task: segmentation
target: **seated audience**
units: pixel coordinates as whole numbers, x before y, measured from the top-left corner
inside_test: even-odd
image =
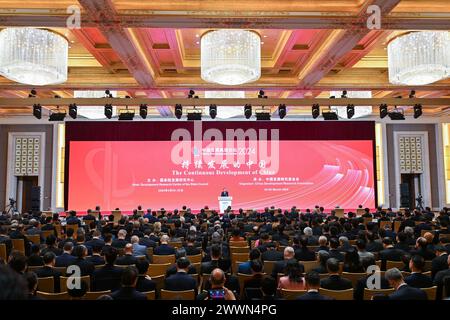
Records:
[[[405,283],[401,271],[396,268],[393,268],[386,271],[385,276],[386,279],[389,283],[391,287],[395,289],[395,292],[389,295],[389,300],[427,300],[427,296],[425,292],[420,289],[411,286]]]
[[[327,268],[329,275],[329,277],[321,280],[320,285],[322,288],[332,290],[344,290],[353,288],[351,280],[346,279],[341,277],[339,273],[340,269],[339,262],[336,258],[330,258],[327,262]]]
[[[136,290],[136,286],[138,279],[138,273],[137,269],[133,266],[129,266],[124,269],[121,278],[121,288],[111,293],[110,296],[115,300],[146,300],[146,295]]]

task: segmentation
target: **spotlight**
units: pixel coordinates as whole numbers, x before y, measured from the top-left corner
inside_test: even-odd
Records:
[[[347,118],[350,119],[354,116],[355,112],[355,106],[353,104],[349,104],[348,106],[347,104]]]
[[[256,109],[255,112],[256,120],[269,121],[271,120],[271,117],[270,110],[266,110],[263,106],[262,109]]]
[[[104,115],[107,117],[105,118],[111,119],[113,114],[113,108],[111,104],[106,104],[104,108]]]
[[[37,92],[35,91],[37,90],[33,89],[29,92],[31,93],[27,96],[30,98],[32,98],[36,97]]]
[[[414,117],[415,119],[419,118],[422,114],[422,106],[421,104],[418,104],[414,105]]]
[[[319,117],[320,113],[320,108],[319,104],[313,104],[312,109],[312,115],[313,119],[315,119]]]
[[[195,94],[195,91],[191,89],[189,92],[188,97],[189,98],[193,98]]]
[[[322,117],[323,115],[324,120],[338,120],[338,116],[336,112],[329,110],[322,112]]]
[[[146,104],[141,104],[139,108],[139,113],[142,119],[146,119],[148,112],[148,108]]]
[[[250,104],[246,104],[244,107],[244,114],[246,119],[250,119],[252,115],[252,106]]]
[[[187,120],[201,120],[202,114],[202,110],[200,109],[196,109],[195,107],[192,109],[188,109],[187,112]]]
[[[135,115],[135,110],[133,109],[128,109],[128,107],[125,109],[123,109],[119,110],[119,115],[118,120],[133,120],[133,119]]]
[[[415,94],[416,94],[415,90],[411,90],[410,95],[409,93],[409,98],[415,98]]]
[[[342,93],[341,98],[347,98],[347,90],[344,90]]]
[[[105,96],[108,98],[113,98],[113,96],[110,91],[111,90],[106,89],[108,90],[105,90]]]
[[[280,119],[282,119],[286,116],[287,112],[287,109],[285,104],[280,104],[278,110],[278,114]]]
[[[52,110],[50,110],[49,119],[49,121],[63,121],[66,116],[66,111],[64,110],[60,110],[58,106],[56,109]]]
[[[379,108],[379,112],[380,116],[381,119],[385,118],[388,114],[388,108],[387,104],[381,104]]]
[[[77,117],[77,105],[75,104],[70,104],[69,107],[69,115],[71,118],[76,119]]]
[[[180,104],[176,104],[175,109],[175,115],[177,119],[181,119],[182,115],[182,105]]]
[[[33,116],[37,118],[37,119],[41,119],[42,117],[42,108],[40,104],[34,104],[33,107]]]
[[[266,96],[264,91],[263,90],[259,90],[258,97],[259,98],[263,98],[267,99],[267,96]]]
[[[402,109],[398,109],[396,106],[392,111],[388,113],[388,117],[389,116],[391,120],[405,120],[404,111]]]
[[[212,119],[215,119],[217,115],[217,105],[213,104],[209,106],[209,114]]]

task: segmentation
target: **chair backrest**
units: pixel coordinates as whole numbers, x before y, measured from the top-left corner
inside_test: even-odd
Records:
[[[368,274],[364,273],[355,273],[343,272],[342,275],[342,277],[347,279],[351,281],[353,286],[354,288],[359,280],[363,278]]]
[[[150,261],[152,261],[153,251],[153,247],[148,247],[146,251],[148,258],[149,256]]]
[[[166,275],[165,274],[167,270],[171,265],[171,263],[165,263],[161,264],[150,264],[148,269],[147,271],[147,275],[151,276],[149,277],[154,277],[162,275]]]
[[[329,277],[331,275],[328,273],[322,273],[320,274],[319,275],[319,276],[321,280]]]
[[[48,236],[53,235],[54,235],[54,231],[52,230],[43,230],[41,231],[42,235],[42,236],[44,239],[45,240]]]
[[[252,278],[252,275],[238,273],[237,275],[240,289],[241,292],[239,293],[242,295],[244,291],[244,285],[246,281]]]
[[[246,241],[229,241],[229,246],[232,247],[248,247],[248,242]]]
[[[105,291],[96,291],[92,292],[90,291],[86,292],[86,294],[81,298],[84,300],[96,300],[100,297],[104,295],[108,295],[112,292],[109,290]]]
[[[386,263],[386,270],[388,270],[392,268],[398,268],[399,270],[403,269],[403,268],[405,265],[403,261],[391,261],[387,260]]]
[[[233,273],[237,273],[238,267],[237,262],[240,261],[240,262],[244,261],[248,261],[249,257],[248,251],[247,253],[233,253],[231,254],[232,270]]]
[[[264,271],[265,273],[270,275],[272,273],[274,266],[275,265],[277,261],[264,261]]]
[[[299,261],[304,267],[304,272],[306,273],[310,271],[315,268],[319,267],[320,265],[321,264],[317,261]]]
[[[202,290],[206,288],[206,284],[209,283],[211,274],[204,274],[201,276],[201,280],[200,289]]]
[[[119,222],[120,218],[121,220],[122,214],[120,210],[114,210],[113,212],[112,210],[112,214],[114,217],[114,223],[115,223]]]
[[[283,299],[289,300],[293,300],[300,296],[305,295],[303,294],[307,293],[307,290],[293,290],[281,289],[280,293]]]
[[[191,264],[196,263],[197,263],[201,262],[202,258],[202,254],[197,254],[199,255],[195,255],[187,256],[187,257],[191,263]]]
[[[60,279],[60,291],[63,292],[67,292],[67,287],[68,281],[70,278],[71,283],[79,280],[86,282],[86,283],[88,287],[88,292],[90,289],[90,277],[88,274],[87,276],[75,277],[71,277],[61,276]]]
[[[446,239],[450,239],[450,234],[441,234],[443,233],[439,234],[439,239],[441,240],[445,238]]]
[[[191,263],[192,266],[196,269],[196,273],[200,274],[201,268],[201,262],[197,262],[195,263]]]
[[[70,224],[66,225],[66,233],[68,229],[72,229],[74,233],[73,234],[73,238],[76,239],[78,227],[78,224]]]
[[[172,291],[163,289],[161,289],[161,299],[164,300],[195,300],[195,290],[176,291]]]
[[[353,287],[352,289],[340,290],[330,290],[322,288],[320,288],[319,291],[320,294],[330,297],[336,300],[353,300]]]
[[[37,272],[35,271],[39,269],[43,267],[41,266],[27,266],[27,271],[30,272]]]
[[[365,214],[365,209],[363,208],[358,208],[356,211],[357,216],[363,216],[361,215]]]
[[[236,253],[246,253],[248,254],[250,250],[250,248],[248,246],[244,247],[230,247],[232,246],[229,247],[230,251],[231,254]]]
[[[437,285],[432,287],[426,288],[421,288],[427,295],[428,300],[432,300],[432,301],[436,300]]]
[[[167,263],[171,264],[175,263],[175,255],[156,255],[154,254],[152,259],[154,264],[167,264]]]
[[[364,217],[363,220],[364,225],[366,225],[370,222],[372,222],[372,218],[370,217]]]
[[[25,248],[24,239],[11,239],[12,243],[12,247],[13,249],[21,252],[21,253],[25,254]]]
[[[176,242],[169,242],[169,245],[175,248],[176,249],[178,249],[182,247],[182,242],[178,241]]]
[[[60,272],[61,274],[62,275],[66,275],[67,271],[67,267],[54,267],[54,270]]]
[[[38,245],[40,244],[40,236],[39,234],[36,234],[32,235],[26,235],[26,236],[33,244]]]
[[[69,296],[67,292],[57,293],[49,293],[37,291],[36,294],[36,296],[42,298],[46,300],[69,300]]]
[[[431,271],[432,269],[432,261],[430,260],[425,260],[424,263],[425,263],[423,269],[424,272]]]
[[[395,291],[393,288],[385,289],[372,289],[364,288],[364,300],[372,300],[373,296],[378,295],[382,295],[386,296],[391,294]]]
[[[386,224],[387,225],[391,226],[392,224],[392,222],[390,221],[380,221],[379,224],[380,222],[380,227],[378,228],[383,229],[385,229]]]
[[[156,295],[159,296],[161,290],[164,286],[165,275],[161,275],[152,277],[151,278],[155,283]]]
[[[393,225],[393,229],[395,233],[398,233],[398,231],[401,225],[402,221],[394,221]]]
[[[4,260],[5,262],[9,260],[7,258],[7,254],[6,245],[5,244],[0,244],[0,258]]]
[[[38,278],[38,285],[37,290],[42,292],[49,293],[54,293],[54,277],[52,276],[50,277]]]
[[[149,300],[155,300],[156,298],[156,294],[155,290],[147,292],[143,292],[146,296],[148,301]]]
[[[104,267],[106,265],[104,264],[100,265],[95,265],[95,267],[94,265],[95,269],[100,269]]]

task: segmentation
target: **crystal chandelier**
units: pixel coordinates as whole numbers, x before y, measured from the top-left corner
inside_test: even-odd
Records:
[[[355,106],[355,115],[351,118],[359,118],[371,115],[372,111],[372,106]],[[347,91],[347,98],[372,98],[372,91]],[[347,106],[331,106],[331,110],[335,111],[340,118],[347,119]],[[331,91],[329,96],[335,96],[336,98],[340,98],[344,92],[341,91]]]
[[[260,36],[256,33],[251,31],[230,29],[221,29],[223,30],[212,31],[208,32],[201,37],[201,78],[207,82],[216,83],[224,85],[238,85],[259,80],[261,73],[261,43]]]
[[[77,111],[78,115],[82,116],[88,119],[93,120],[105,119],[106,117],[104,114],[104,108],[100,106],[79,106]],[[105,91],[74,91],[74,98],[105,98]],[[117,116],[117,108],[113,105],[113,117]],[[117,91],[111,91],[112,96],[117,96]]]
[[[238,116],[242,116],[244,113],[244,108],[241,106],[217,106],[217,118],[224,119],[232,118]],[[205,98],[217,98],[221,99],[223,98],[227,99],[238,98],[245,98],[245,91],[205,91]],[[209,115],[209,105],[205,109],[205,113]]]
[[[406,85],[423,85],[432,83],[446,78],[450,76],[450,33],[447,31],[426,31],[422,32],[413,32],[399,37],[390,42],[388,46],[389,81],[393,84]]]
[[[13,81],[29,85],[34,85],[38,86],[63,83],[67,80],[68,48],[68,43],[65,38],[57,34],[43,29],[27,28],[6,28],[0,32],[0,74]]]

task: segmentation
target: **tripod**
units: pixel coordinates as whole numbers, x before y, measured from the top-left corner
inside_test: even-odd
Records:
[[[5,207],[5,209],[4,211],[8,214],[14,214],[14,212],[17,212],[16,201],[10,198],[9,201],[9,205]]]

